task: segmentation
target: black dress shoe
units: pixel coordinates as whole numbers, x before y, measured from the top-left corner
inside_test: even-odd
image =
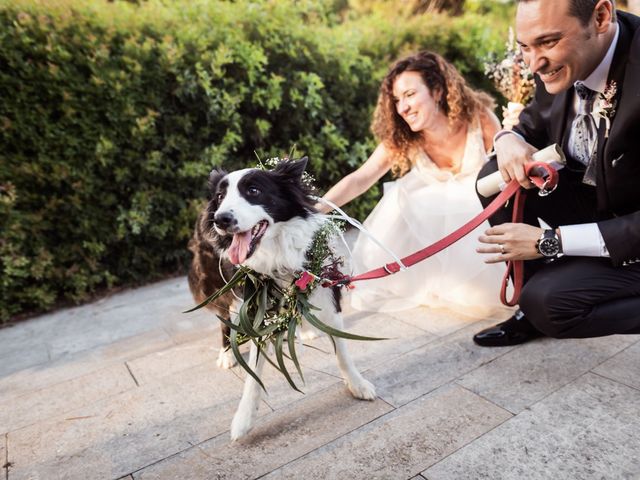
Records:
[[[473,339],[476,344],[480,346],[490,347],[509,346],[521,344],[544,335],[536,330],[519,310],[516,314],[507,320],[492,327],[485,329],[474,335]]]

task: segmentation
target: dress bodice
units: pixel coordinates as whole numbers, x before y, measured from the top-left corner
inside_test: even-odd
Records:
[[[448,170],[441,169],[433,162],[425,151],[421,149],[414,154],[415,155],[412,169],[416,169],[421,176],[426,180],[441,181],[448,181],[452,179],[458,179],[471,175],[475,176],[483,164],[486,160],[486,155],[480,122],[477,118],[467,129],[466,141],[463,155],[460,164],[460,170],[455,173]]]

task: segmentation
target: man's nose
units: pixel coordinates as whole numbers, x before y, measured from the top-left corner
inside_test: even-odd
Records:
[[[536,52],[531,52],[522,56],[524,60],[533,74],[537,73],[548,64],[547,58]]]

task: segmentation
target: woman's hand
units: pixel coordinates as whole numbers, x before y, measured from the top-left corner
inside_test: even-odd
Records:
[[[340,207],[346,204],[369,189],[391,169],[393,157],[383,144],[381,143],[362,166],[342,179],[327,192],[323,198],[331,201],[335,204]],[[322,213],[327,213],[331,211],[332,207],[322,202],[317,202],[315,208]]]
[[[514,134],[503,134],[495,143],[498,167],[505,183],[509,183],[512,179],[516,179],[521,186],[528,189],[534,186],[527,176],[525,170],[525,165],[532,161],[532,156],[537,150],[518,136]]]
[[[487,258],[484,262],[489,264],[502,262],[510,260],[528,260],[542,258],[541,254],[537,252],[536,246],[537,242],[544,230],[527,224],[519,223],[506,223],[488,228],[483,235],[479,236],[479,241],[487,246],[477,247],[476,252],[484,254],[496,254],[496,256]]]

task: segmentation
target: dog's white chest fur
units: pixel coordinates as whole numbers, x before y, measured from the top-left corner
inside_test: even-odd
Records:
[[[307,252],[312,243],[315,232],[321,228],[326,218],[318,214],[314,214],[305,219],[295,218],[286,222],[281,222],[271,225],[261,242],[260,248],[256,251],[254,255],[245,262],[247,266],[260,273],[282,279],[290,279],[297,272],[303,269]]]

